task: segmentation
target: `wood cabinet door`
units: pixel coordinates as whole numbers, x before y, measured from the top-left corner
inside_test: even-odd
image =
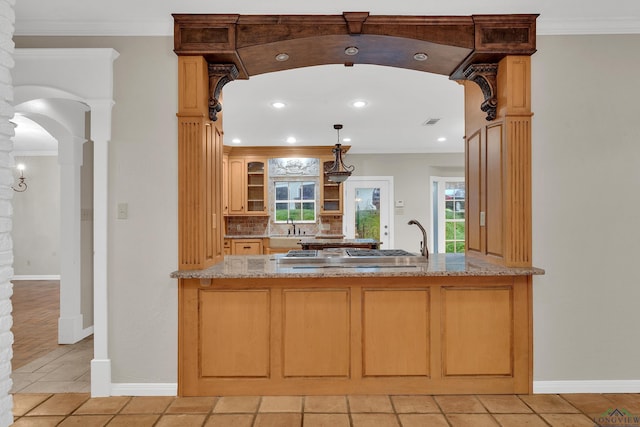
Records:
[[[229,214],[243,214],[245,210],[246,191],[245,186],[245,164],[244,159],[238,158],[229,158],[229,207]]]

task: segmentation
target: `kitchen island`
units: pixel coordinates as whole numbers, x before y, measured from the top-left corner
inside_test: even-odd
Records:
[[[544,272],[536,268],[509,268],[459,255],[432,254],[428,260],[420,256],[392,257],[385,259],[346,259],[338,253],[323,261],[303,260],[292,261],[283,255],[227,256],[224,261],[207,269],[176,271],[171,276],[179,279],[179,366],[178,391],[181,396],[371,394],[408,393],[442,394],[481,393],[530,393],[532,385],[532,347],[531,290],[532,276]]]

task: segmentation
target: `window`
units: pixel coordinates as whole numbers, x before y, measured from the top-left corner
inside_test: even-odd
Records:
[[[465,248],[465,193],[464,182],[446,182],[445,195],[445,253],[463,253]]]
[[[275,222],[285,222],[290,219],[296,222],[316,222],[316,182],[310,181],[275,181]]]
[[[464,178],[452,177],[431,177],[432,189],[432,201],[433,223],[432,227],[434,252],[443,253],[463,253],[465,250],[465,185]]]

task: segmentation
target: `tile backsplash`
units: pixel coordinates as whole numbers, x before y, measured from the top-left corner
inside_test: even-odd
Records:
[[[287,235],[289,230],[293,230],[291,224],[274,223],[270,223],[268,216],[225,216],[226,226],[226,235],[231,236],[250,236]],[[330,215],[328,216],[320,215],[318,223],[296,223],[296,230],[301,230],[300,235],[342,235],[342,216],[336,215]]]

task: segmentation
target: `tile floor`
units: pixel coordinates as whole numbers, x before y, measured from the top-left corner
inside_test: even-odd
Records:
[[[14,317],[17,321],[12,329],[15,335],[14,354],[13,389],[15,426],[65,426],[188,427],[193,426],[216,427],[434,427],[442,426],[457,427],[511,426],[516,427],[591,427],[599,425],[593,421],[609,410],[618,409],[640,416],[640,394],[492,395],[433,396],[425,395],[361,396],[302,396],[196,397],[126,397],[90,398],[89,369],[93,345],[92,336],[71,346],[59,346],[55,340],[58,311],[57,288],[43,282],[39,294],[34,286],[14,286]],[[639,422],[629,425],[640,427]]]
[[[434,427],[442,426],[457,427],[511,426],[516,427],[591,427],[599,425],[593,421],[611,408],[624,409],[633,414],[640,414],[640,394],[504,395],[480,395],[446,396],[413,395],[371,396],[362,395],[340,396],[171,397],[125,397],[91,398],[85,393],[63,394],[14,394],[14,426],[65,426],[188,427],[192,426],[215,427]]]

